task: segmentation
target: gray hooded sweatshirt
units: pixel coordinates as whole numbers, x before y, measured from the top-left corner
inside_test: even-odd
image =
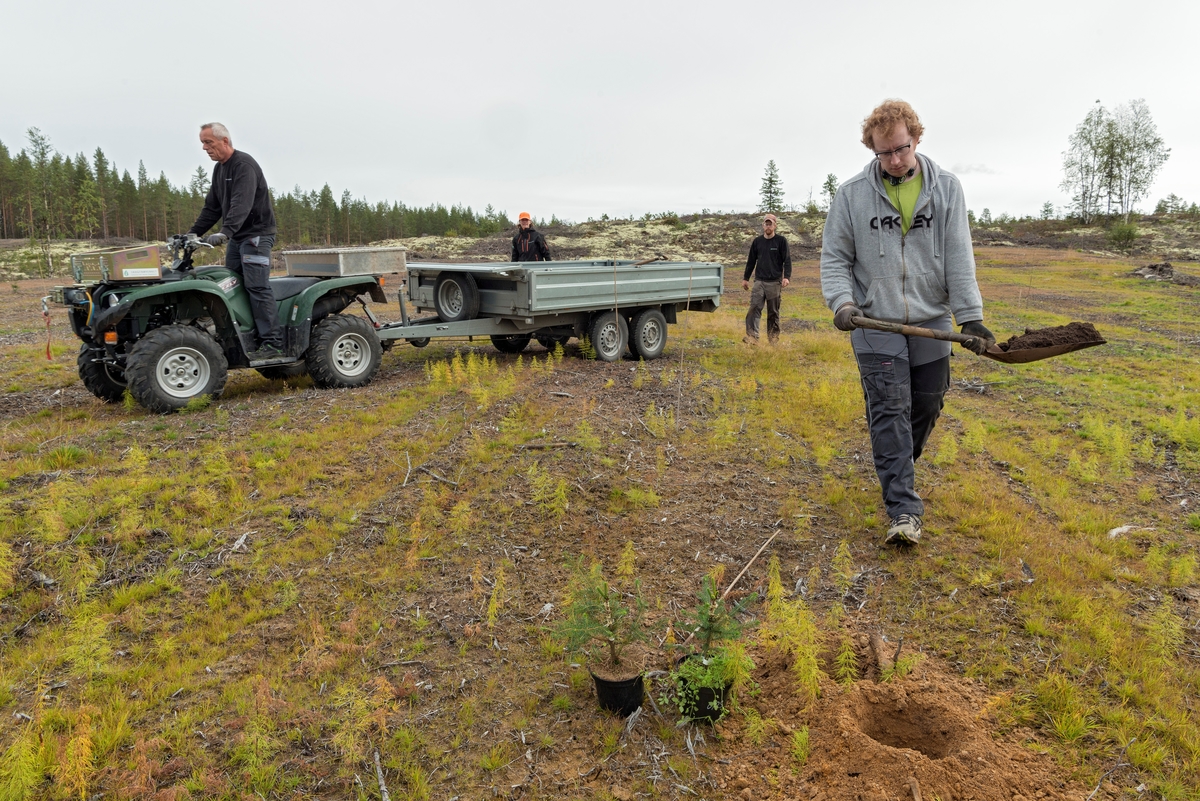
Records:
[[[952,312],[958,324],[983,320],[982,300],[975,277],[975,265],[965,199],[958,179],[918,152],[923,183],[907,235],[902,235],[901,216],[888,198],[878,161],[874,159],[857,175],[837,189],[824,229],[821,262],[822,293],[829,308],[834,311],[848,302],[860,307],[867,317],[906,325],[930,321]]]

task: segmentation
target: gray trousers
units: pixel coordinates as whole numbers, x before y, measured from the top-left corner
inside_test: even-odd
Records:
[[[767,313],[767,329],[769,340],[773,342],[778,339],[780,332],[780,313],[782,284],[778,281],[774,282],[756,281],[752,288],[750,306],[745,320],[746,326],[746,335],[755,339],[759,339],[759,328],[762,311],[765,305]]]
[[[901,514],[924,515],[924,504],[915,491],[915,460],[920,457],[943,407],[950,380],[950,343],[858,328],[851,334],[863,389],[875,467],[888,516],[893,519]],[[917,326],[950,331],[949,315]]]
[[[271,265],[271,251],[275,238],[271,236],[257,236],[230,242],[226,249],[225,266],[241,275],[255,322],[259,346],[273,346],[283,349],[283,337],[278,325],[276,301],[269,282]]]

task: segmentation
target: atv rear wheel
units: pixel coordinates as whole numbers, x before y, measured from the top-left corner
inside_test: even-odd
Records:
[[[370,383],[379,367],[382,353],[381,345],[373,326],[364,318],[348,315],[334,314],[326,317],[314,327],[305,359],[309,373],[317,387],[324,388],[357,387]]]
[[[226,383],[228,365],[219,344],[206,333],[190,326],[174,324],[151,330],[133,345],[128,356],[125,373],[130,392],[141,405],[154,412],[167,413],[183,408],[193,399],[206,395],[213,399],[219,397]]]
[[[124,371],[116,367],[99,361],[106,355],[104,350],[83,344],[77,359],[78,372],[85,387],[98,398],[106,402],[118,402],[122,400],[126,387],[126,381]]]

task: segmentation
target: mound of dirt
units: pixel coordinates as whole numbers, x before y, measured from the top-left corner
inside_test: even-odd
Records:
[[[1200,278],[1176,271],[1170,262],[1162,262],[1138,268],[1132,271],[1132,275],[1152,280],[1167,281],[1180,285],[1189,286],[1200,286]]]
[[[908,677],[883,683],[863,679],[847,689],[823,679],[820,698],[807,710],[799,709],[794,676],[785,663],[770,664],[759,674],[761,715],[781,721],[785,736],[805,721],[809,731],[809,759],[799,768],[789,753],[790,737],[784,737],[785,747],[753,750],[722,772],[726,797],[811,799],[815,801],[922,799],[997,801],[1080,798],[1088,791],[1064,779],[1064,773],[1048,755],[1028,746],[1034,735],[1030,732],[1001,734],[988,708],[988,697],[982,686],[943,672],[931,661],[922,661]],[[774,777],[775,789],[762,779],[766,776]]]
[[[1067,325],[1042,329],[1027,329],[1023,335],[1015,336],[998,345],[999,349],[1006,352],[1068,344],[1102,342],[1103,338],[1091,323],[1076,321]]]

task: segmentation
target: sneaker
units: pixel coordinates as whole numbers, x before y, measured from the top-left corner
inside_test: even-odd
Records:
[[[919,516],[907,514],[901,514],[892,520],[885,538],[885,543],[897,545],[915,545],[919,543],[922,530],[922,522]]]

